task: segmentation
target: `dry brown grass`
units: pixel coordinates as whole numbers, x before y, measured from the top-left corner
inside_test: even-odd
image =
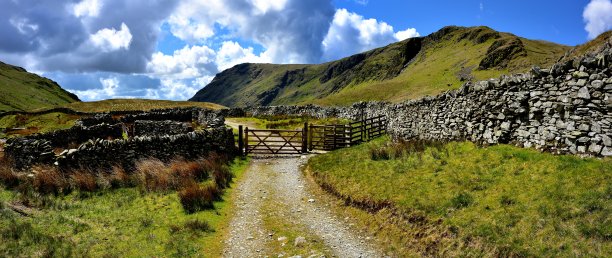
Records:
[[[222,193],[222,190],[218,188],[216,184],[209,184],[202,186],[194,183],[184,188],[178,193],[181,203],[183,207],[187,213],[192,213],[203,210],[210,209],[214,208],[213,202],[219,199]]]
[[[56,167],[48,166],[35,166],[32,170],[34,173],[34,178],[32,184],[33,188],[38,192],[44,194],[59,194],[68,191],[70,186],[68,182],[64,176]]]
[[[124,168],[120,166],[113,166],[110,175],[108,176],[108,180],[111,188],[115,189],[123,187],[132,186],[134,186],[132,178],[126,172]]]
[[[11,188],[18,186],[20,183],[20,179],[16,172],[14,170],[7,161],[3,158],[1,158],[0,161],[0,182],[4,184],[6,187]]]
[[[96,177],[92,171],[80,170],[82,171],[76,171],[71,174],[70,177],[71,184],[72,188],[83,192],[93,192],[97,190],[98,190],[98,186],[96,182]]]

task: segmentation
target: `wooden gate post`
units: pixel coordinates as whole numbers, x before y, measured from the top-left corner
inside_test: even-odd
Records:
[[[244,133],[244,143],[245,151],[245,155],[247,155],[249,151],[248,148],[249,143],[248,136],[249,129],[250,128],[246,127]]]
[[[308,140],[308,124],[309,123],[305,122],[302,131],[302,153],[306,153],[308,152],[307,148]]]
[[[311,123],[308,133],[308,150],[311,151],[313,150],[313,141],[312,143],[313,135],[313,127]]]
[[[243,126],[241,125],[239,125],[238,132],[238,141],[239,155],[242,156],[245,154],[244,149],[243,131]]]

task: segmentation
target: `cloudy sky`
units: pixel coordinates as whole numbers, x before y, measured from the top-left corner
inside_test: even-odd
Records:
[[[320,63],[350,55],[411,37],[427,35],[447,25],[475,26],[483,25],[529,38],[546,40],[569,45],[581,44],[607,30],[612,29],[612,0],[518,0],[514,1],[470,0],[465,1],[443,0],[416,1],[408,0],[144,0],[0,0],[0,61],[20,66],[52,79],[84,100],[95,100],[111,98],[143,98],[185,100],[210,82],[218,72],[244,62],[271,63]]]

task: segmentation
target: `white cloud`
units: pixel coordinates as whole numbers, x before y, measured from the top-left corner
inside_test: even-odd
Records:
[[[586,23],[585,28],[589,35],[591,39],[596,37],[600,34],[608,30],[612,29],[612,0],[592,0],[585,8],[583,12],[583,18]]]
[[[483,2],[480,2],[479,7],[479,8],[481,12],[484,11],[484,6]]]
[[[185,46],[183,49],[177,50],[171,55],[166,55],[160,52],[154,53],[151,60],[147,66],[147,70],[150,75],[154,77],[166,79],[184,79],[193,78],[213,74],[217,71],[215,63],[215,51],[206,46]]]
[[[83,0],[83,1],[79,3],[72,6],[72,10],[74,15],[77,17],[83,17],[87,16],[92,17],[97,17],[99,14],[102,5],[99,0]]]
[[[229,41],[224,41],[221,47],[218,51],[216,55],[216,62],[219,71],[225,70],[234,66],[241,63],[265,63],[270,62],[269,58],[265,56],[266,54],[265,52],[258,56],[254,54],[252,47],[243,48],[237,42]]]
[[[410,38],[415,37],[419,37],[420,35],[416,30],[415,28],[410,28],[403,31],[399,31],[396,33],[395,34],[395,38],[400,41]]]
[[[323,58],[328,61],[348,56],[356,53],[365,51],[392,43],[398,40],[402,40],[410,37],[419,36],[418,32],[412,28],[395,33],[393,27],[386,23],[375,19],[366,19],[362,16],[344,9],[337,10],[328,33],[322,43],[324,52]]]
[[[96,100],[110,98],[116,98],[117,92],[120,86],[118,78],[114,77],[110,77],[106,78],[100,78],[99,81],[103,88],[98,88],[83,90],[72,90],[72,92],[76,94],[84,100]]]
[[[188,17],[174,15],[167,21],[170,25],[172,34],[178,38],[188,42],[201,42],[210,37],[214,36],[214,29],[206,24],[198,23]]]
[[[191,98],[200,89],[199,85],[187,85],[184,81],[176,80],[166,79],[161,81],[161,86],[159,90],[159,93],[163,94],[164,98],[168,99],[181,100],[185,100]]]
[[[260,13],[265,13],[271,10],[276,11],[282,10],[286,6],[287,2],[287,0],[250,0],[251,2],[256,8]]]
[[[95,34],[91,35],[90,39],[94,46],[100,49],[105,52],[109,52],[121,49],[128,49],[132,40],[132,35],[129,29],[125,23],[121,23],[121,30],[116,30],[113,28],[109,29],[107,28],[99,30]]]

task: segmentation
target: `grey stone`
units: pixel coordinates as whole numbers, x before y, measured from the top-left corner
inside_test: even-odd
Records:
[[[298,247],[302,247],[303,246],[307,243],[305,238],[301,236],[299,236],[295,239],[294,244],[294,246]]]
[[[577,96],[579,98],[586,99],[590,99],[590,96],[589,91],[587,87],[583,87],[579,89]]]
[[[592,153],[600,154],[598,153],[602,150],[602,146],[595,144],[597,143],[593,143],[589,146],[588,151],[590,152],[594,152]]]

